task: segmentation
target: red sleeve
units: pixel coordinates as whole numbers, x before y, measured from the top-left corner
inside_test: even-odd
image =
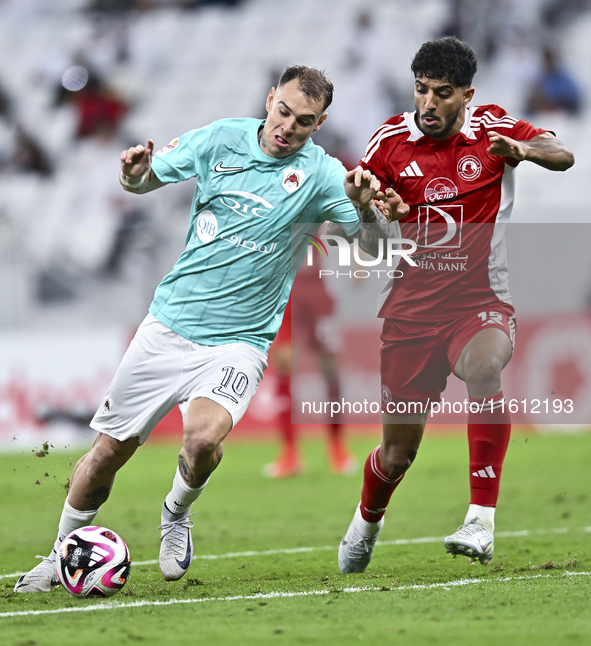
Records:
[[[517,141],[528,141],[536,136],[545,132],[549,132],[554,133],[545,129],[537,128],[530,123],[521,119],[517,120],[509,116],[507,112],[498,106],[492,105],[486,107],[487,114],[492,116],[497,121],[490,120],[489,130],[494,130],[500,134],[511,138]],[[519,161],[510,157],[505,158],[506,163],[514,167],[518,165]],[[511,123],[511,128],[506,126]]]
[[[377,177],[380,182],[382,191],[383,191],[392,184],[386,173],[383,164],[381,150],[378,150],[370,159],[369,163],[365,162],[364,159],[360,160],[360,164],[364,169],[368,169],[373,175]]]
[[[385,160],[387,152],[390,148],[390,140],[388,132],[392,130],[391,126],[396,126],[400,125],[400,117],[398,116],[390,119],[383,124],[372,136],[368,144],[364,158],[360,160],[360,164],[363,168],[371,171],[380,181],[382,190],[392,185],[393,179],[389,176]]]
[[[550,132],[544,129],[537,128],[528,122],[523,120],[518,120],[511,132],[508,136],[517,141],[528,141],[532,139],[536,136],[545,132]],[[515,167],[521,162],[511,157],[505,159],[506,163],[511,166]]]

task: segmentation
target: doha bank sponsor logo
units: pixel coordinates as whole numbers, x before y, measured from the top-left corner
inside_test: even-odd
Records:
[[[401,259],[406,260],[410,266],[416,267],[417,263],[411,256],[417,249],[417,244],[412,240],[404,238],[397,238],[379,239],[376,257],[366,258],[360,254],[359,239],[355,238],[352,244],[344,237],[337,235],[323,235],[319,237],[307,233],[301,235],[311,243],[307,246],[306,261],[307,266],[314,266],[314,248],[323,258],[330,254],[324,241],[328,242],[330,246],[337,246],[339,268],[349,268],[354,264],[357,268],[346,271],[326,269],[319,269],[319,277],[330,277],[368,278],[373,275],[378,277],[386,275],[390,278],[401,277],[404,273],[396,268]],[[378,268],[385,261],[388,269]]]

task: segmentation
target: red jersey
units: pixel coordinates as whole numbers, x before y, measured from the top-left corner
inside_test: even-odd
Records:
[[[318,320],[333,314],[335,307],[334,300],[325,287],[324,282],[318,275],[318,270],[303,263],[296,276],[292,286],[290,298],[285,310],[281,327],[274,343],[290,343],[292,336],[292,319],[296,328],[300,330],[309,339],[316,339],[316,327]],[[292,318],[292,301],[294,305],[294,314]]]
[[[513,172],[518,163],[515,159],[488,154],[488,131],[495,131],[516,140],[528,140],[543,132],[525,121],[514,119],[496,105],[467,107],[464,125],[458,133],[444,140],[437,140],[424,135],[415,122],[415,113],[405,113],[391,118],[378,129],[370,141],[360,165],[370,170],[381,182],[383,188],[392,187],[410,207],[410,213],[400,221],[401,236],[416,241],[418,250],[413,256],[419,266],[413,268],[404,262],[398,265],[404,276],[389,281],[382,293],[380,317],[419,321],[452,320],[462,313],[501,302],[511,303],[508,287],[504,233],[512,208],[514,196]]]

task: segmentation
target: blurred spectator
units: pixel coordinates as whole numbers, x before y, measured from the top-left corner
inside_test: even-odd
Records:
[[[96,278],[119,278],[130,272],[143,270],[143,256],[151,253],[146,208],[143,204],[138,207],[137,196],[124,192],[118,181],[120,151],[123,145],[112,131],[104,130],[95,136],[85,138],[73,147],[67,160],[63,160],[56,174],[56,183],[64,185],[67,178],[72,176],[74,169],[84,168],[84,183],[73,183],[61,200],[54,202],[49,201],[42,220],[29,237],[29,244],[34,251],[39,270],[37,297],[41,303],[52,303],[82,297]]]
[[[376,29],[373,14],[368,10],[363,9],[356,15],[354,27],[349,40],[341,54],[341,64],[330,74],[335,87],[334,101],[329,112],[330,117],[326,124],[346,138],[350,153],[346,156],[358,159],[363,155],[368,142],[376,129],[395,113],[393,105],[398,97],[391,69],[392,64]]]
[[[90,67],[95,70],[103,76],[107,76],[119,65],[127,63],[130,59],[129,26],[130,19],[118,14],[117,15],[97,16],[92,20],[93,30],[92,37],[86,40],[79,56],[89,63]]]
[[[196,9],[202,6],[215,5],[219,5],[227,7],[234,7],[240,4],[244,0],[93,0],[88,7],[88,11],[94,12],[111,13],[119,13],[127,12],[131,10],[144,11],[150,11],[161,8],[165,8],[175,7],[183,9]]]
[[[484,2],[474,2],[470,0],[448,0],[449,12],[447,21],[439,32],[441,36],[454,36],[471,44],[477,52],[480,60],[489,61],[496,55],[499,47],[503,42],[507,29],[511,27],[507,2],[503,0],[488,0]],[[520,0],[522,4],[526,1]]]
[[[591,3],[589,0],[548,0],[542,9],[541,16],[543,23],[549,28],[555,28],[559,25],[565,24],[586,10],[588,10]]]
[[[53,166],[47,154],[36,140],[29,134],[21,123],[14,117],[13,102],[8,92],[0,85],[0,118],[3,122],[0,137],[0,165],[5,169],[10,169],[20,172],[30,172],[37,173],[43,176],[49,176],[53,171]]]
[[[0,118],[8,120],[10,119],[12,111],[12,103],[10,98],[6,90],[0,85]]]
[[[357,166],[359,161],[359,157],[353,154],[347,138],[341,133],[332,128],[329,121],[317,132],[313,136],[314,143],[320,146],[330,155],[338,159],[344,165],[347,170],[351,170]]]
[[[75,66],[67,69],[62,78],[62,84],[59,89],[56,103],[60,105],[66,102],[71,102],[76,109],[78,120],[76,131],[77,138],[82,138],[102,134],[110,135],[118,131],[120,123],[128,111],[129,107],[96,73],[87,71],[84,66]]]
[[[296,360],[307,352],[313,357],[325,383],[327,401],[339,402],[341,398],[338,357],[339,336],[334,316],[336,304],[314,269],[304,263],[296,276],[280,330],[270,349],[269,358],[277,378],[277,394],[279,409],[278,419],[280,447],[279,456],[271,463],[264,466],[263,474],[271,478],[283,478],[298,475],[304,469],[304,465],[298,428],[291,422],[292,392],[292,352]],[[329,465],[333,472],[340,475],[351,475],[357,468],[357,460],[346,445],[344,427],[336,415],[326,426],[327,436],[326,452]]]
[[[135,4],[142,4],[134,0],[94,0],[87,6],[87,11],[101,13],[122,13],[130,11],[135,8]]]
[[[11,162],[15,170],[22,172],[28,172],[35,173],[47,177],[53,174],[53,165],[47,154],[36,140],[28,133],[25,130],[21,124],[16,123],[15,128],[15,144],[14,151]]]
[[[543,112],[562,112],[573,115],[578,114],[581,109],[581,91],[571,75],[561,63],[556,52],[549,48],[543,50],[543,69],[532,85],[526,100],[526,111],[528,115]]]

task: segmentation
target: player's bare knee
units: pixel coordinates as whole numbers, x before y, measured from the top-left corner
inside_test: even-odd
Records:
[[[469,363],[466,367],[465,376],[465,380],[467,384],[477,387],[489,387],[493,389],[500,388],[501,373],[504,366],[499,358],[494,356],[483,357]]]
[[[138,446],[138,442],[137,438],[132,438],[124,442],[120,442],[109,437],[103,436],[99,436],[99,441],[95,441],[89,453],[85,456],[81,462],[88,478],[95,479],[99,479],[107,475],[114,475],[129,459],[133,454]]]
[[[413,462],[417,454],[417,448],[411,447],[389,446],[391,447],[382,447],[379,455],[380,465],[385,474],[390,478],[395,479],[399,477],[409,469]]]
[[[221,443],[214,433],[200,432],[195,432],[190,429],[186,429],[183,436],[183,447],[189,459],[195,462],[208,457],[217,457],[222,451]]]
[[[115,473],[119,467],[119,462],[116,455],[111,451],[100,450],[102,451],[92,450],[86,457],[84,464],[84,469],[89,480],[100,480]]]

